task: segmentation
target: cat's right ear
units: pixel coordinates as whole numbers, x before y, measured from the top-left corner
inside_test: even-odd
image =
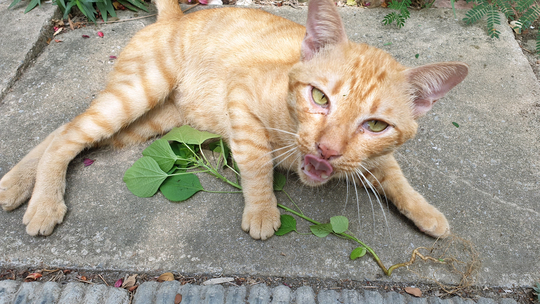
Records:
[[[328,45],[332,45],[348,41],[343,24],[343,23],[333,0],[310,0],[308,6],[308,16],[306,26],[306,35],[302,43],[301,50],[301,61],[309,61],[321,49]]]

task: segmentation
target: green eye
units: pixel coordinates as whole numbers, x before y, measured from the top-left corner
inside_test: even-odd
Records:
[[[328,100],[325,94],[318,89],[317,88],[313,88],[312,91],[312,95],[313,101],[317,104],[322,106],[328,104]]]
[[[382,121],[378,120],[370,120],[365,123],[365,124],[368,129],[372,132],[374,132],[376,133],[384,131],[388,126],[388,124]]]

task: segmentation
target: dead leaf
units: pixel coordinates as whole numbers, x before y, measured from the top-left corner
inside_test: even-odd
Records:
[[[87,167],[91,165],[96,161],[88,158],[84,158],[83,161],[84,167]]]
[[[127,289],[131,288],[132,287],[136,284],[136,280],[137,274],[136,274],[129,276],[123,283],[121,287]]]
[[[62,42],[64,41],[57,39],[53,40],[57,43]]]
[[[68,15],[68,20],[71,30],[74,30],[74,25],[70,17]]]
[[[122,286],[123,282],[123,279],[122,278],[118,280],[117,280],[114,285],[114,287],[118,288]]]
[[[176,304],[180,304],[182,300],[182,296],[181,294],[177,294],[175,297],[174,302]]]
[[[88,35],[82,35],[82,38],[90,38],[90,36]]]
[[[87,277],[83,276],[79,276],[79,279],[85,281],[87,281]]]
[[[170,272],[166,272],[168,273],[164,273],[158,277],[157,281],[159,282],[170,281],[174,281],[174,275]]]
[[[26,277],[25,279],[27,280],[34,281],[42,277],[42,274],[40,273],[32,273],[27,276]]]
[[[47,44],[51,44],[50,43],[52,40],[52,38],[48,38],[47,40]]]
[[[136,285],[131,287],[127,290],[130,292],[132,292],[138,288],[138,285]]]
[[[422,295],[422,293],[420,289],[418,288],[410,287],[406,287],[405,290],[407,293],[412,295],[416,297],[421,297]]]
[[[53,37],[59,34],[59,33],[65,28],[61,27],[59,28],[54,32]]]
[[[234,281],[234,278],[230,277],[225,277],[227,278],[216,278],[210,279],[208,280],[203,282],[202,285],[213,285],[225,283]]]

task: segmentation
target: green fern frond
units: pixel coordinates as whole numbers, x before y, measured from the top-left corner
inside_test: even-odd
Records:
[[[487,19],[488,33],[491,38],[499,38],[499,36],[500,32],[495,28],[495,25],[500,25],[500,16],[496,6],[492,4],[488,6],[487,11]]]
[[[481,19],[487,12],[489,4],[483,3],[480,4],[472,8],[468,11],[467,10],[466,17],[462,20],[466,22],[466,24],[471,24],[475,23]]]
[[[530,27],[530,25],[540,17],[540,8],[534,5],[530,7],[529,7],[518,20],[517,22],[520,24],[522,29],[526,29]]]
[[[383,19],[383,24],[388,25],[395,21],[399,29],[404,26],[406,19],[410,18],[410,13],[408,9],[413,1],[411,0],[402,0],[401,2],[396,0],[392,0],[388,6],[388,8],[393,9],[399,12],[393,12],[386,15]]]
[[[518,12],[523,12],[533,5],[535,0],[518,0],[516,1],[516,5],[515,7]]]
[[[508,19],[513,19],[515,18],[515,14],[514,10],[512,6],[512,2],[508,0],[495,0],[495,2],[494,2],[502,13],[504,13],[505,17]]]

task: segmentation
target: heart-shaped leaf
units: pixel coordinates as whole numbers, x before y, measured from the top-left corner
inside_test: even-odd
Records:
[[[347,218],[343,216],[335,216],[330,218],[330,223],[334,232],[338,233],[342,233],[346,231],[347,231],[349,223]]]
[[[128,169],[124,175],[123,180],[130,191],[137,196],[142,197],[151,197],[156,193],[162,183],[168,176],[166,173],[161,170],[157,162],[151,157],[144,156],[138,160]]]
[[[313,234],[319,237],[325,237],[331,233],[332,233],[332,225],[329,223],[325,224],[321,224],[315,225],[310,226],[310,229]]]
[[[167,140],[163,139],[159,139],[155,141],[142,152],[142,155],[152,157],[156,161],[161,169],[166,172],[172,168],[176,161],[177,157],[173,151]]]
[[[358,258],[363,257],[366,253],[367,251],[365,247],[361,246],[356,248],[351,252],[350,257],[351,260],[354,260]]]
[[[191,173],[168,177],[161,186],[160,189],[164,196],[168,199],[175,202],[185,201],[198,192],[204,190],[204,189],[200,183],[199,178],[194,174]]]
[[[276,191],[282,191],[286,183],[286,176],[280,172],[274,171],[273,188]]]
[[[280,236],[288,233],[292,231],[296,231],[296,223],[297,225],[295,218],[290,215],[285,214],[280,216],[281,224],[280,228],[274,234]]]
[[[219,138],[220,135],[202,131],[197,130],[188,125],[184,125],[173,129],[163,137],[163,139],[176,141],[181,142],[188,144],[194,144],[196,145],[201,144],[205,141],[212,138]]]

